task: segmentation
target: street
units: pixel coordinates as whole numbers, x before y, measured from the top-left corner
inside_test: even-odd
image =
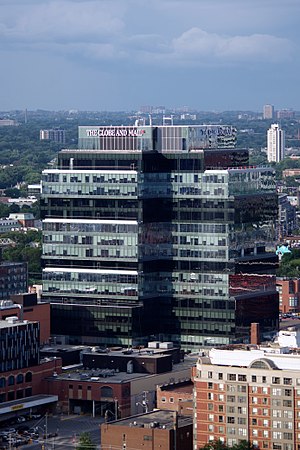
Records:
[[[46,420],[45,416],[37,421],[28,422],[29,426],[34,427],[38,427],[40,436],[37,442],[25,445],[18,448],[29,450],[41,450],[44,444],[45,450],[54,450],[75,449],[77,444],[78,444],[81,433],[85,432],[89,433],[93,442],[96,446],[96,448],[100,448],[100,425],[105,420],[101,417],[93,418],[91,416],[69,415],[64,415],[62,416],[48,416],[47,421],[47,436],[51,435],[54,437],[48,437],[47,439],[43,439],[43,435],[42,431],[46,429]]]

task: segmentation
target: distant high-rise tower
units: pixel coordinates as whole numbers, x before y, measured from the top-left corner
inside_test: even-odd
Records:
[[[284,158],[285,154],[285,134],[284,130],[282,130],[278,124],[272,124],[270,128],[267,132],[267,154],[268,162],[279,162]]]
[[[274,106],[272,105],[266,104],[268,105],[264,105],[263,110],[263,119],[273,119],[274,117]]]

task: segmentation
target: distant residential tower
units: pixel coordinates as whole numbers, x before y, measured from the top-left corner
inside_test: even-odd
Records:
[[[268,162],[278,162],[284,159],[285,153],[285,131],[281,129],[278,124],[272,124],[270,128],[267,132],[267,156]]]

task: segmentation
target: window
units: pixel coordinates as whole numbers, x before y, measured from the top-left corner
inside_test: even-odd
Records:
[[[252,375],[251,378],[252,382],[257,382],[257,377],[254,375]]]
[[[172,397],[170,397],[169,401],[170,403],[174,403],[174,398]]]
[[[262,376],[262,383],[266,383],[267,381],[267,380],[266,376]]]
[[[272,383],[275,384],[280,384],[280,378],[278,377],[272,377]]]
[[[14,385],[15,384],[15,380],[13,375],[10,375],[8,378],[8,386]]]
[[[229,381],[236,381],[236,374],[228,374],[228,377],[227,377]]]
[[[265,394],[269,393],[268,392],[268,388],[264,387],[262,389],[262,393]]]
[[[219,405],[218,407],[218,411],[220,412],[224,412],[224,406],[223,405]]]
[[[210,414],[208,415],[208,419],[211,423],[212,422],[214,421],[214,414]]]
[[[286,385],[292,385],[292,378],[283,378],[283,384]]]
[[[164,402],[166,402],[166,397],[161,397],[161,401]]]
[[[19,384],[23,383],[24,379],[24,378],[23,374],[18,374],[16,378],[16,383]]]
[[[287,396],[291,397],[292,395],[292,389],[284,389],[284,395]]]
[[[292,407],[292,400],[283,400],[283,406],[286,407]]]
[[[213,389],[213,384],[214,383],[210,382],[208,384],[208,389]]]
[[[220,401],[224,401],[224,394],[219,394],[218,397],[219,402]]]
[[[218,423],[223,423],[224,421],[224,417],[223,416],[219,416],[218,421],[220,422]]]
[[[268,416],[268,409],[264,408],[263,411],[263,416]]]
[[[263,436],[264,438],[268,438],[269,436],[269,434],[268,430],[263,430]]]
[[[152,435],[144,435],[143,438],[144,441],[152,441]]]
[[[245,385],[238,385],[237,387],[237,391],[240,392],[246,393],[247,391],[247,386]]]
[[[210,424],[208,426],[208,431],[213,432],[214,430],[214,425]]]
[[[253,414],[257,414],[258,413],[258,409],[256,408],[252,408],[252,412]]]
[[[3,376],[1,379],[0,377],[0,388],[2,388],[6,386],[6,380]]]
[[[258,398],[256,397],[252,397],[252,403],[254,404],[258,404]]]
[[[212,373],[210,370],[208,373],[208,378],[212,379],[210,378],[212,378]]]
[[[228,414],[229,413],[233,413],[231,414],[235,413],[235,407],[231,406],[228,406],[227,409]]]
[[[258,430],[257,429],[253,429],[252,432],[252,436],[253,436],[257,437],[258,435]]]
[[[108,398],[112,398],[113,396],[113,389],[111,387],[107,386],[103,386],[101,388],[100,387],[101,397]]]
[[[214,398],[214,394],[209,392],[208,394],[208,398],[209,400],[213,400]]]
[[[254,418],[252,420],[252,425],[257,425],[257,420],[258,419]]]
[[[32,380],[32,372],[27,372],[25,375],[25,382],[31,382]]]
[[[238,417],[238,424],[241,425],[246,425],[246,418]]]
[[[272,392],[274,396],[281,396],[281,392],[283,391],[279,388],[274,388],[273,387]]]
[[[251,389],[252,394],[253,393],[257,393],[258,389],[257,386],[252,386]]]
[[[266,419],[263,420],[263,425],[264,427],[268,427],[269,425],[269,421]]]
[[[218,373],[218,378],[219,380],[223,380],[223,373]]]
[[[246,382],[247,380],[247,376],[243,374],[238,374],[238,381],[241,381]]]
[[[230,416],[228,417],[227,418],[227,423],[232,424],[236,423],[235,422],[235,418]]]

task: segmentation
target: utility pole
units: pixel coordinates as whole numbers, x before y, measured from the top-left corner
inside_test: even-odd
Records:
[[[147,395],[148,393],[148,391],[143,391],[143,397],[142,404],[145,409],[145,413],[148,413],[149,407],[148,408],[149,403]]]
[[[115,405],[115,420],[119,419],[118,418],[118,401],[115,397],[114,401]]]

